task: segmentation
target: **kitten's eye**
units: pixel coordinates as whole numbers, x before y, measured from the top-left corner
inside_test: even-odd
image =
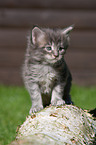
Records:
[[[47,52],[48,51],[51,51],[52,50],[51,47],[46,47]]]
[[[59,51],[64,51],[64,49],[65,48],[61,47],[60,46]]]

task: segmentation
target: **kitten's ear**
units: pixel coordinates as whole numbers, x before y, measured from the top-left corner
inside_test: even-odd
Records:
[[[62,31],[62,34],[67,35],[73,30],[74,26],[75,25],[72,25],[66,28]]]
[[[34,45],[38,44],[36,45],[43,45],[44,44],[46,39],[46,35],[45,32],[43,32],[40,28],[36,27],[35,27],[32,29],[31,40]]]

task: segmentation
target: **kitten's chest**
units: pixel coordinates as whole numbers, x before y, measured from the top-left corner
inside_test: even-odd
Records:
[[[57,81],[57,75],[55,71],[51,68],[49,67],[45,67],[45,68],[41,70],[43,70],[42,74],[39,79],[39,83],[41,91],[41,92],[45,94],[46,92],[47,94],[51,93],[51,92]]]

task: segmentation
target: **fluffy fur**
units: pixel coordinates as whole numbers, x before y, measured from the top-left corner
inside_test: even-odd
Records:
[[[72,78],[69,70],[66,64],[64,59],[64,55],[66,52],[67,48],[69,44],[69,34],[72,29],[73,29],[73,25],[69,27],[64,29],[55,29],[55,30],[47,28],[42,28],[34,27],[32,30],[31,35],[28,36],[28,43],[26,52],[25,57],[25,61],[23,67],[23,77],[25,85],[31,97],[32,102],[32,106],[29,113],[36,112],[42,109],[47,105],[51,104],[52,105],[62,105],[66,103],[68,104],[72,104],[72,102],[70,96],[70,90]]]

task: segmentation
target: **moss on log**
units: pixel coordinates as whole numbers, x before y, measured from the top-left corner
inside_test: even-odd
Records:
[[[50,106],[32,115],[27,117],[26,120],[20,127],[17,134],[16,140],[11,143],[11,145],[38,145],[36,144],[43,145],[72,145],[84,145],[88,144],[92,145],[96,143],[95,141],[96,125],[96,121],[94,121],[92,116],[88,113],[80,108],[77,107],[73,105],[63,105],[65,106],[60,106],[58,107],[54,106]]]

